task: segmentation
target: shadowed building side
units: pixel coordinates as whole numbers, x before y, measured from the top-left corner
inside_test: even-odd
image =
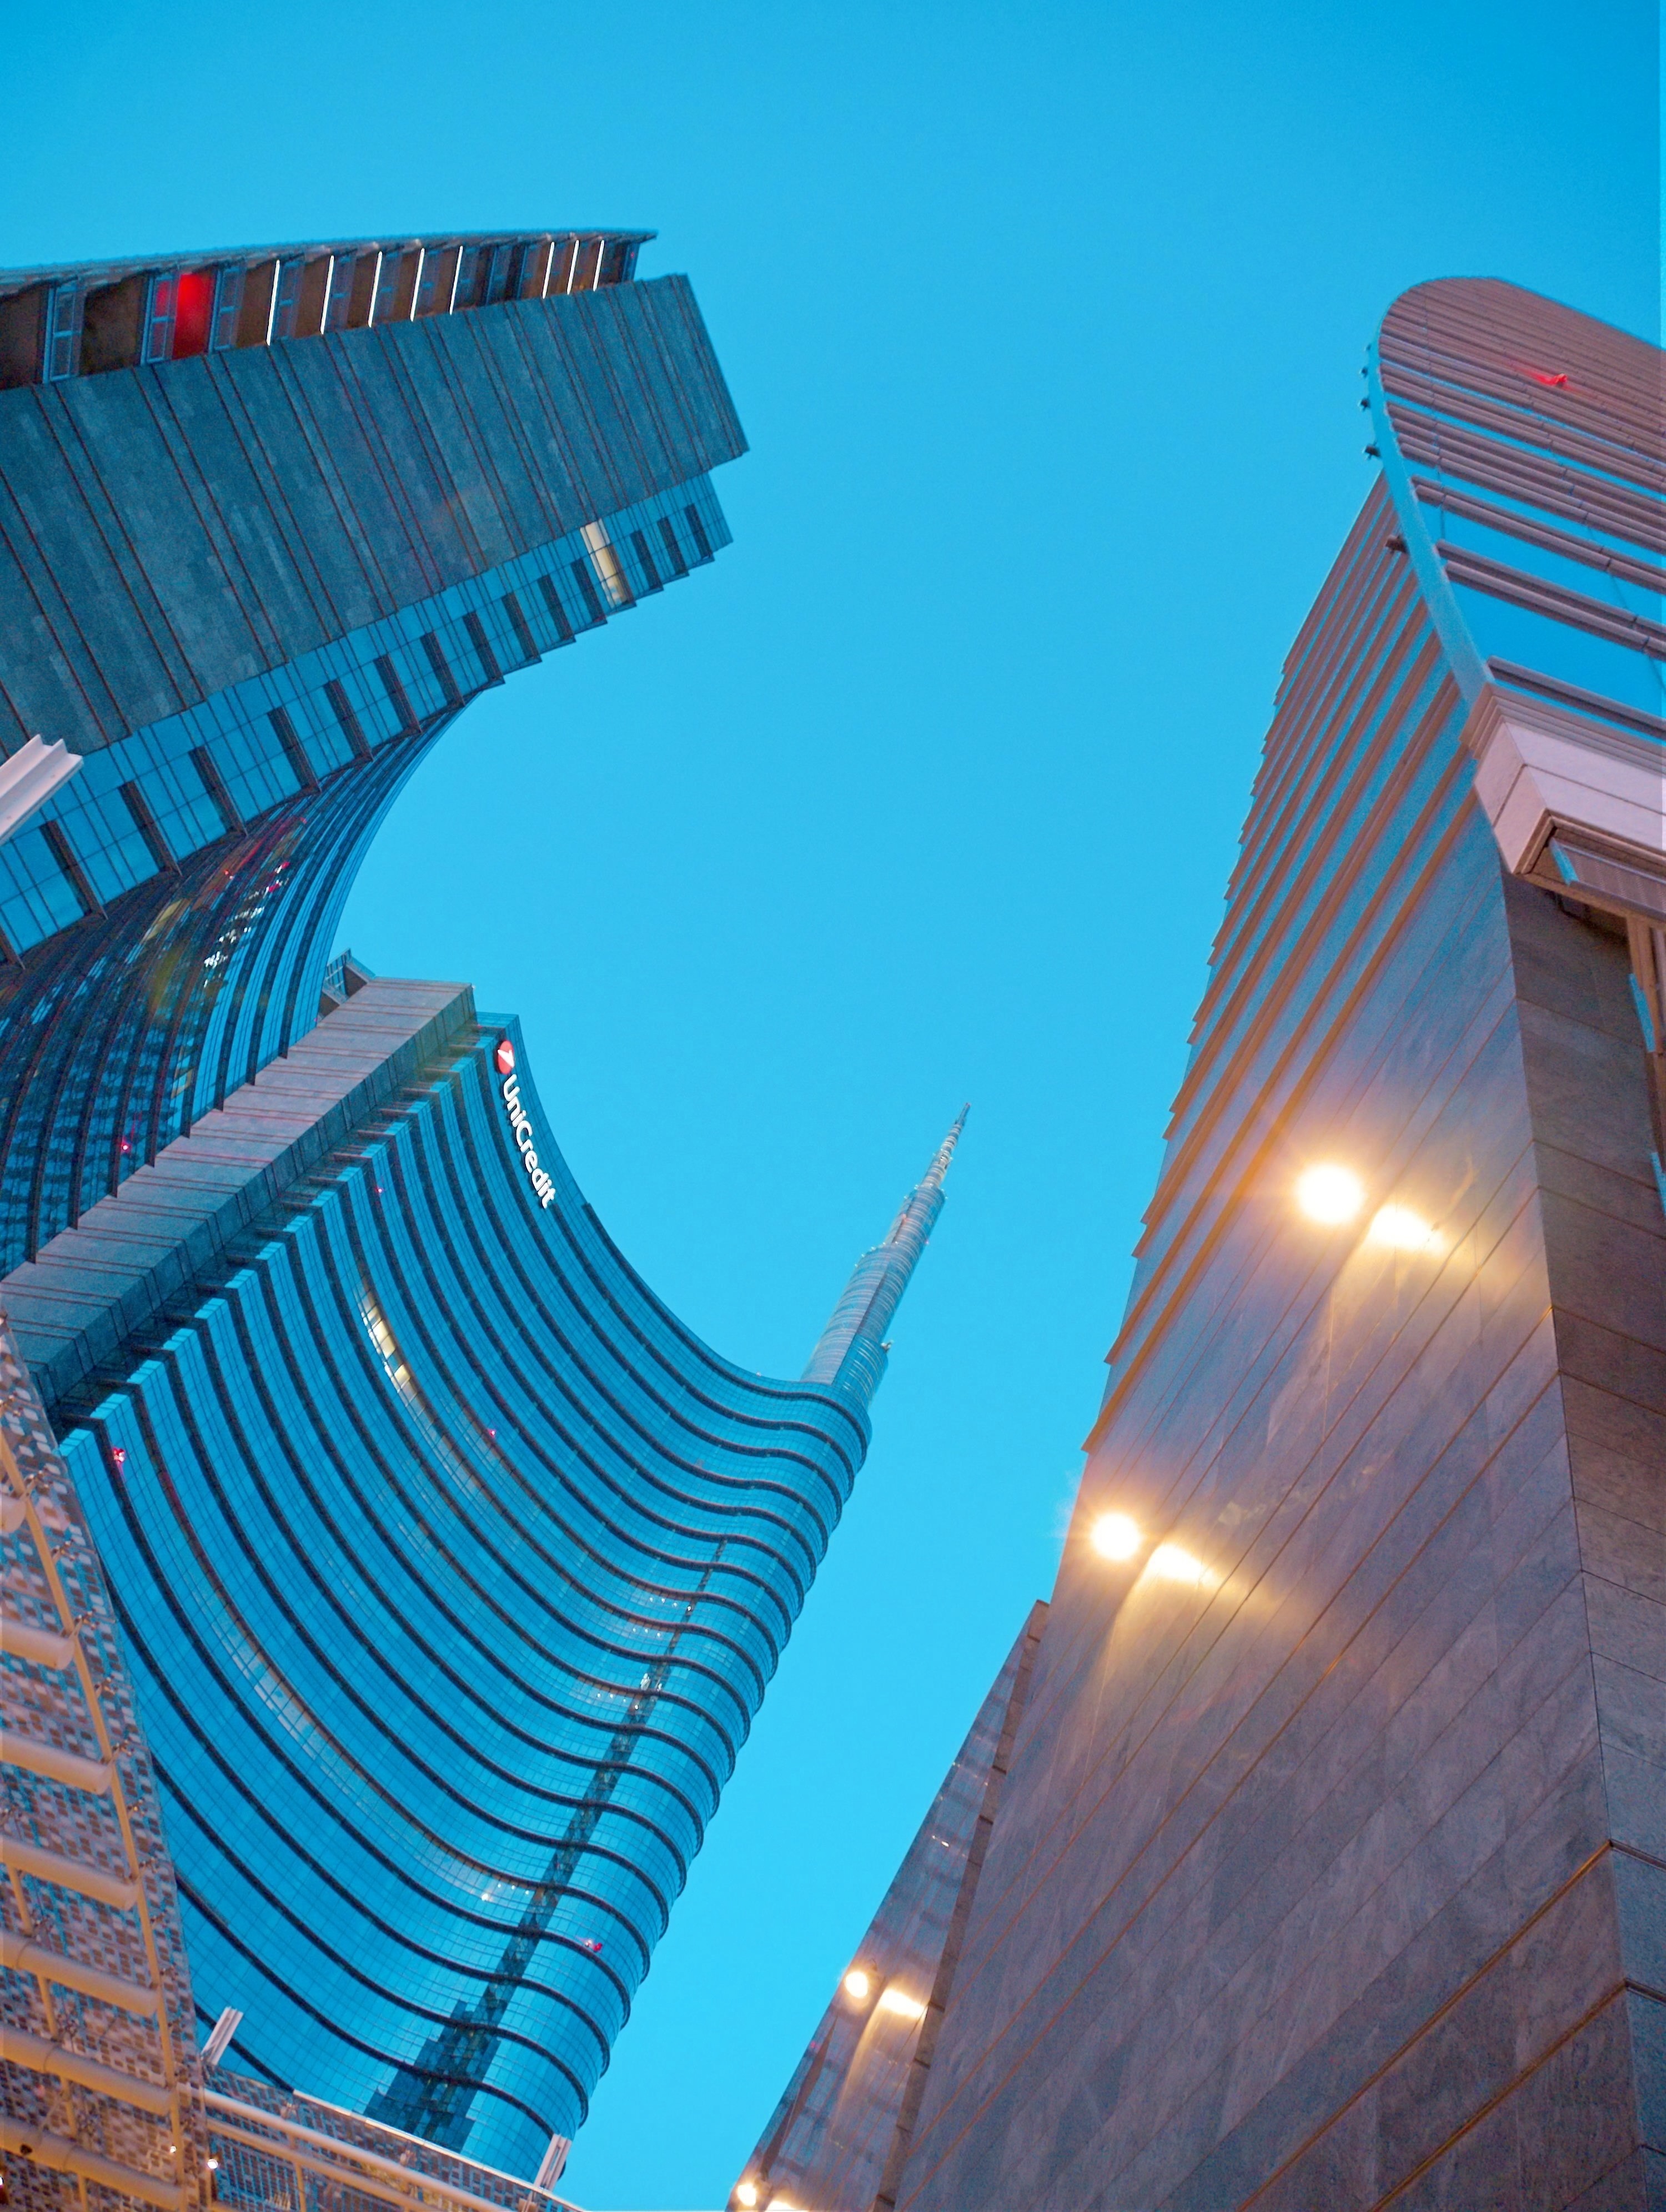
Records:
[[[959,1954],[1031,1678],[1046,1607],[1037,1603],[1004,1662],[890,1888],[728,2201],[732,2212],[786,2203],[800,2212],[842,2212],[848,2206],[888,2208],[902,2168],[958,1965]]]
[[[1666,1506],[1666,1219],[1661,1183],[1666,908],[1666,548],[1660,356],[1654,347],[1503,284],[1464,280],[1420,286],[1390,309],[1365,369],[1377,481],[1288,658],[1009,1776],[895,2203],[898,2212],[1201,2212],[1487,2204],[1518,2212],[1649,2212],[1666,2186],[1666,1755],[1660,1534]]]

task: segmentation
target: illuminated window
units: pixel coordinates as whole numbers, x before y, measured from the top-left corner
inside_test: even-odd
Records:
[[[593,522],[585,525],[581,532],[605,594],[615,609],[626,607],[633,604],[633,596],[617,553],[600,524]]]
[[[216,291],[215,273],[211,270],[182,272],[175,281],[173,323],[171,358],[179,359],[198,356],[209,350]]]

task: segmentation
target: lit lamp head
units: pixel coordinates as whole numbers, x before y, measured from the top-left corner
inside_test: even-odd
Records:
[[[858,2003],[866,2002],[871,1993],[872,1983],[870,1976],[860,1968],[852,1968],[843,1978],[842,1986],[847,1996]]]
[[[760,2200],[758,2188],[750,2181],[743,2181],[738,2186],[735,2192],[736,2201],[741,2206],[746,2208],[755,2208]]]
[[[1129,1516],[1118,1512],[1110,1512],[1098,1516],[1091,1525],[1089,1540],[1095,1553],[1105,1559],[1116,1561],[1126,1561],[1134,1557],[1140,1547],[1141,1539],[1139,1527]]]
[[[1350,1170],[1333,1164],[1321,1164],[1307,1169],[1298,1179],[1295,1194],[1298,1206],[1308,1218],[1325,1225],[1341,1225],[1355,1218],[1364,1204],[1365,1193],[1361,1179]]]

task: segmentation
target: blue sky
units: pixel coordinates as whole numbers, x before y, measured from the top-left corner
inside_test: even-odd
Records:
[[[688,1322],[745,1364],[796,1374],[859,1249],[877,1237],[964,1097],[974,1106],[942,1224],[901,1316],[871,1460],[569,2170],[586,2205],[667,2211],[721,2203],[1031,1599],[1047,1591],[1282,657],[1371,479],[1358,401],[1362,345],[1397,291],[1436,274],[1497,274],[1658,336],[1658,79],[1654,12],[1640,0],[1426,0],[1387,7],[712,0],[581,10],[538,1],[70,0],[9,17],[0,259],[13,264],[277,239],[595,222],[658,228],[641,270],[690,273],[754,449],[717,481],[737,541],[715,566],[476,707],[401,801],[355,892],[346,936],[379,970],[474,980],[484,1007],[520,1012],[543,1097],[579,1178],[626,1252]]]

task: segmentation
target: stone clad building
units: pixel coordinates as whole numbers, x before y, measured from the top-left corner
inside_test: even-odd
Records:
[[[1352,2212],[1358,2208],[1638,2212],[1666,2203],[1666,721],[1661,357],[1652,346],[1501,283],[1425,284],[1395,303],[1368,357],[1365,396],[1377,480],[1286,663],[1074,1518],[953,1978],[921,2025],[915,2114],[874,2205],[888,2212]]]

